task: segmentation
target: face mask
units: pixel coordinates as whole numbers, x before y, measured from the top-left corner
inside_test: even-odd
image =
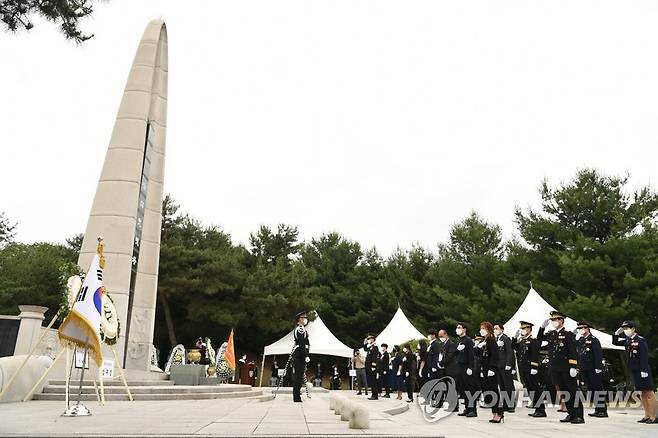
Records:
[[[531,333],[529,329],[524,329],[522,330],[522,334],[523,336],[527,336]]]
[[[463,332],[463,329],[459,328],[456,329],[456,334],[459,336],[461,336]]]
[[[404,353],[407,353],[408,351],[405,347],[403,350]]]
[[[626,328],[625,330],[624,328],[624,334],[629,337],[632,335],[632,330],[630,328]]]
[[[578,333],[580,336],[584,336],[585,334],[585,329],[578,329]]]
[[[304,318],[303,320],[302,318],[302,323],[305,327],[308,323],[308,319]]]
[[[500,336],[501,334],[501,330],[497,329],[494,329],[494,335],[496,336]]]
[[[555,320],[550,322],[552,323],[551,324],[554,329],[558,329],[560,326],[560,325],[559,321]]]
[[[488,331],[484,329],[481,329],[480,331],[480,335],[484,337],[488,335]]]

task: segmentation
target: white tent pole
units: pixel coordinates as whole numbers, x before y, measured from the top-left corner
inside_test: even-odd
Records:
[[[259,387],[262,387],[262,383],[264,371],[265,355],[265,353],[263,353],[263,356],[261,370],[260,378]]]

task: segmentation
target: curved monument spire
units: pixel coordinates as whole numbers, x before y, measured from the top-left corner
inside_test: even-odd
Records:
[[[117,116],[90,214],[79,259],[80,267],[87,267],[95,253],[97,236],[102,235],[105,240],[106,268],[104,274],[104,283],[116,306],[121,321],[121,334],[117,347],[122,363],[117,365],[125,368],[146,371],[150,369],[150,350],[153,338],[160,242],[166,131],[168,58],[166,25],[162,20],[153,20],[147,26],[138,47],[127,81]]]

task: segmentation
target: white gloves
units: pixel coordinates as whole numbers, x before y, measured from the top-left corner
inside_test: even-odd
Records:
[[[615,331],[615,335],[621,335],[623,332],[623,328],[619,327],[621,328],[619,328]]]
[[[379,379],[380,377],[379,373],[376,373],[376,379]]]
[[[435,368],[430,369],[433,371],[431,372],[435,372],[438,370]]]
[[[648,373],[646,372],[642,372],[640,373],[641,377],[642,378],[646,378],[648,377]]]
[[[507,365],[505,367],[506,372],[507,371],[511,370],[511,366]]]
[[[545,328],[549,325],[550,319],[547,319],[541,324],[541,328]]]
[[[472,369],[468,368],[467,367],[466,374],[470,376],[471,376],[473,372],[472,373]]]
[[[409,372],[405,372],[405,377],[409,377]]]
[[[403,357],[402,360],[402,362],[406,362],[407,358],[405,357]]]
[[[521,330],[520,329],[516,331],[514,336],[515,338],[519,338],[521,334]]]
[[[503,347],[504,346],[504,342],[500,340],[498,342],[497,340],[497,344],[499,347]]]
[[[531,369],[530,372],[531,375],[536,375],[538,374],[538,370],[536,369]]]
[[[511,372],[512,375],[515,375],[516,374],[516,370],[513,369]]]
[[[484,348],[486,346],[486,342],[482,341],[484,342],[480,342],[477,346],[479,348]]]
[[[577,375],[577,369],[575,368],[570,368],[569,373],[572,378],[575,378]]]
[[[460,351],[464,350],[465,346],[464,344],[460,344],[457,346],[457,350]]]
[[[421,377],[422,377],[422,371],[419,370],[418,372],[418,376]]]
[[[495,374],[496,373],[490,370],[487,371],[487,376],[489,377],[493,377]]]
[[[595,373],[598,374],[599,374],[603,371],[600,369],[595,369]]]
[[[305,359],[305,362],[308,363],[310,362],[310,357],[307,356]]]
[[[396,375],[399,376],[401,375],[401,373],[399,370]]]
[[[383,371],[383,375],[387,375],[387,371]]]

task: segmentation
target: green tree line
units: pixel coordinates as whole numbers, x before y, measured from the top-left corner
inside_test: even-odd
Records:
[[[516,231],[513,238],[505,240],[499,227],[474,212],[452,227],[448,239],[430,250],[419,246],[397,250],[388,257],[334,232],[301,241],[297,227],[283,224],[273,229],[264,225],[251,234],[248,245],[235,244],[228,233],[214,225],[205,225],[181,209],[169,195],[164,201],[155,337],[154,342],[164,356],[178,342],[190,347],[198,336],[208,336],[217,343],[224,340],[232,327],[236,330],[236,350],[258,356],[264,347],[291,329],[293,314],[300,310],[316,309],[336,336],[349,346],[359,346],[366,333],[382,331],[399,304],[413,323],[422,331],[431,326],[453,327],[458,320],[475,325],[484,320],[505,322],[515,312],[532,284],[547,301],[576,320],[585,320],[611,334],[623,319],[634,319],[651,346],[651,361],[655,370],[658,344],[656,304],[658,300],[658,195],[647,186],[630,192],[627,177],[609,176],[593,169],[583,169],[566,183],[550,185],[545,179],[538,190],[541,202],[537,209],[515,209]],[[8,231],[0,241],[0,313],[15,313],[17,304],[43,304],[55,309],[53,293],[59,264],[76,258],[79,236],[62,245],[40,243],[29,245],[13,242],[13,225],[1,215],[0,221]]]

